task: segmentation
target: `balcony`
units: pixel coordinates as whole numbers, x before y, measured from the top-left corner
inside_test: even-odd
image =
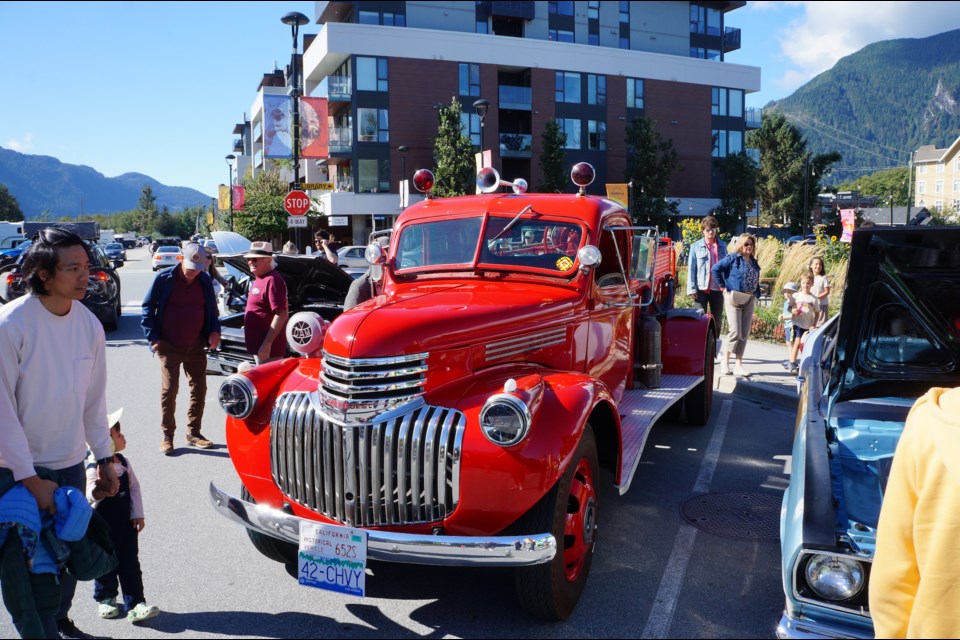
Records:
[[[235,138],[233,144],[233,151],[236,153],[244,153],[244,147],[242,138]]]
[[[504,109],[527,110],[531,110],[532,100],[532,90],[530,87],[499,85],[499,108]]]
[[[352,151],[352,129],[346,125],[341,127],[329,127],[328,131],[329,137],[329,153],[348,153]]]
[[[535,17],[535,11],[534,2],[528,1],[495,1],[490,2],[490,14],[492,17],[509,18],[519,18],[525,20],[533,20]]]
[[[352,93],[352,78],[348,76],[329,76],[321,82],[321,87],[325,88],[327,96],[329,101],[350,101]]]
[[[499,133],[499,150],[501,158],[532,158],[532,135],[525,134]]]
[[[748,107],[745,110],[745,123],[746,129],[759,129],[762,124],[762,108]]]
[[[722,47],[724,54],[733,51],[741,49],[741,29],[729,27],[725,27],[722,42]]]

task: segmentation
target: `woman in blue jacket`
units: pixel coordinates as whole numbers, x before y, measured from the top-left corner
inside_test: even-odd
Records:
[[[726,337],[720,371],[722,375],[730,375],[729,358],[731,351],[735,357],[734,375],[744,377],[750,375],[742,368],[742,358],[751,328],[755,303],[760,294],[759,282],[760,274],[760,266],[755,257],[756,239],[752,234],[745,233],[740,236],[735,250],[715,264],[711,270],[712,277],[720,287],[724,297],[724,307],[729,331]]]

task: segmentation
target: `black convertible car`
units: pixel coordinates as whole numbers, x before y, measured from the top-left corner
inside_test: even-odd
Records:
[[[247,289],[253,278],[243,254],[249,249],[250,241],[238,234],[231,232],[213,232],[219,251],[217,255],[228,272],[228,288],[220,293],[221,309],[221,343],[219,349],[208,353],[208,373],[235,373],[243,362],[254,364],[253,356],[246,353],[243,328],[245,302]],[[351,276],[319,256],[275,254],[278,272],[283,275],[287,287],[290,316],[300,311],[310,311],[330,322],[342,312],[344,299],[352,281]]]

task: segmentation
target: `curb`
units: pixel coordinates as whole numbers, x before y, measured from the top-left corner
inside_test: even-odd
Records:
[[[723,376],[717,375],[715,379],[715,390],[722,393],[741,395],[745,397],[789,411],[793,411],[797,409],[799,399],[797,393],[784,386],[767,384],[752,381],[730,375]]]

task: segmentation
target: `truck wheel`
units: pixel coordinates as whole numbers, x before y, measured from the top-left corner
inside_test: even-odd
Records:
[[[263,555],[272,560],[286,565],[291,564],[296,564],[298,556],[298,547],[294,544],[283,541],[252,530],[247,527],[246,532],[254,547]],[[245,487],[241,484],[241,499],[248,502],[255,503],[255,501]]]
[[[706,425],[710,417],[712,406],[714,367],[716,344],[716,339],[712,331],[708,330],[708,334],[706,342],[704,360],[704,380],[690,391],[689,391],[684,400],[686,416],[689,423],[698,426]]]
[[[564,620],[570,616],[580,597],[590,570],[598,528],[599,498],[596,483],[599,471],[597,450],[592,428],[587,424],[572,460],[558,483],[525,515],[518,521],[516,531],[531,533],[552,531],[557,543],[557,553],[549,563],[515,569],[515,588],[521,607],[532,615],[545,620]]]

